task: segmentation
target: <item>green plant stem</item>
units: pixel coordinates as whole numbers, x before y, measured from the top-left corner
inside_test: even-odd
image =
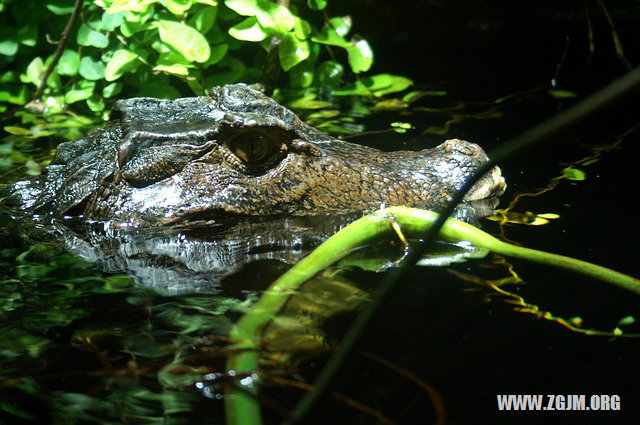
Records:
[[[406,207],[393,207],[377,211],[352,223],[330,238],[274,282],[260,298],[253,308],[236,323],[229,336],[233,348],[227,360],[227,370],[232,374],[250,376],[258,372],[258,357],[261,341],[262,332],[266,326],[302,284],[327,267],[348,255],[355,249],[374,240],[394,235],[393,222],[397,223],[405,236],[410,238],[422,235],[439,217],[438,213]],[[640,295],[640,280],[607,268],[572,258],[508,244],[503,242],[473,226],[449,217],[440,231],[439,237],[453,241],[465,240],[480,248],[485,248],[494,252],[557,267],[565,268],[598,279]],[[238,382],[238,386],[230,386],[225,401],[228,425],[256,425],[261,423],[259,404],[256,399],[257,383],[255,376]]]

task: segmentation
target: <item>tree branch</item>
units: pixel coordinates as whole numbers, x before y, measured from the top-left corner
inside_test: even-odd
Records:
[[[76,0],[73,11],[62,34],[56,51],[52,61],[42,75],[41,81],[32,99],[34,101],[41,98],[46,87],[46,81],[59,61],[73,26],[81,8],[84,0]]]

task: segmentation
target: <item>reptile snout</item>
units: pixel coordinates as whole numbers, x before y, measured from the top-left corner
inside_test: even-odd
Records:
[[[470,190],[464,198],[468,201],[500,196],[506,188],[506,182],[499,167],[495,166],[482,177],[480,179]]]

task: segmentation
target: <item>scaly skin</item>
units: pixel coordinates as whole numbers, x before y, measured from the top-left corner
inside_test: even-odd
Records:
[[[116,102],[109,125],[80,140],[61,144],[55,157],[40,178],[14,183],[3,190],[9,204],[28,211],[51,213],[56,216],[82,214],[85,218],[111,221],[116,224],[139,226],[160,226],[228,214],[258,216],[283,214],[300,215],[372,210],[384,205],[399,205],[435,209],[443,205],[469,174],[488,159],[478,145],[455,139],[447,141],[437,147],[416,152],[401,151],[388,153],[342,141],[328,136],[302,122],[295,114],[244,83],[213,88],[209,97],[184,98],[172,101],[147,98],[134,98]],[[477,185],[467,199],[481,199],[500,194],[505,185],[497,167]]]

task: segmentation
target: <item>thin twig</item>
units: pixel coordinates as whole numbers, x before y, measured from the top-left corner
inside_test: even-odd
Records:
[[[76,0],[73,11],[62,34],[56,51],[53,59],[41,77],[41,81],[32,99],[34,101],[41,98],[46,87],[46,81],[59,61],[73,26],[82,6],[83,0]]]

